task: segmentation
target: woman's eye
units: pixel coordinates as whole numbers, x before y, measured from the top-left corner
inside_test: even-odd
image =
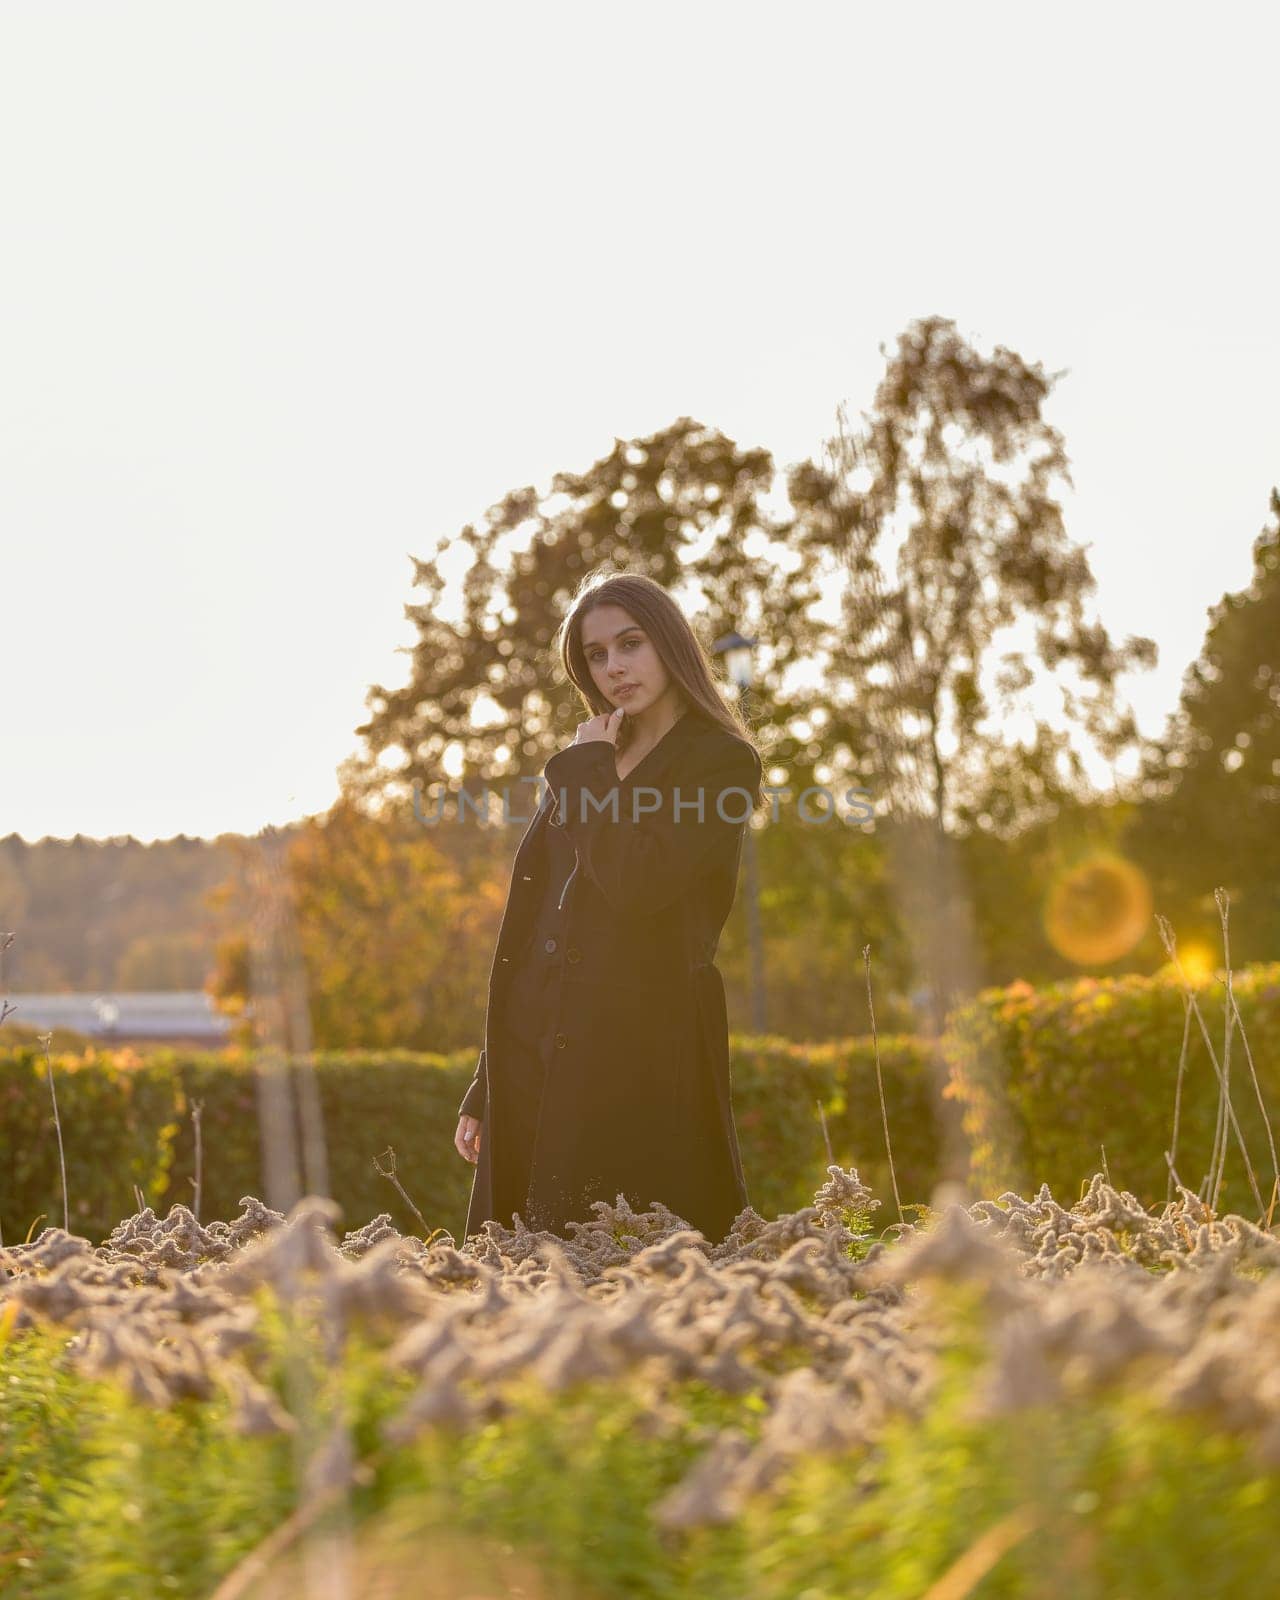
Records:
[[[632,638],[624,641],[624,648],[639,647],[644,641],[639,638]],[[588,656],[589,663],[593,665],[598,664],[603,658],[602,653],[598,651]]]

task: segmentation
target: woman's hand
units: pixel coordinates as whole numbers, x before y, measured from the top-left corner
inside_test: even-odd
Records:
[[[612,712],[600,714],[579,725],[573,744],[578,745],[598,740],[607,742],[616,746],[617,738],[625,708],[617,707]]]
[[[468,1115],[462,1115],[459,1119],[455,1136],[455,1147],[463,1157],[473,1164],[477,1162],[481,1141],[482,1120]]]

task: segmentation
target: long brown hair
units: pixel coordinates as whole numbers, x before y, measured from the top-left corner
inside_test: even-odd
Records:
[[[611,712],[615,707],[597,688],[587,662],[582,641],[582,624],[588,612],[603,605],[616,605],[626,612],[644,629],[676,687],[686,715],[698,715],[717,724],[752,750],[757,759],[757,776],[753,799],[753,811],[763,803],[762,766],[759,750],[736,702],[726,698],[708,654],[679,606],[662,586],[646,575],[598,569],[584,577],[556,634],[562,666],[593,715]],[[628,746],[634,728],[624,716],[618,737],[619,754]]]

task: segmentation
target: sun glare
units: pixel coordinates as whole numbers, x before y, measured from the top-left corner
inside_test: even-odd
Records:
[[[1089,966],[1114,962],[1130,952],[1150,927],[1153,907],[1149,885],[1142,871],[1122,857],[1101,851],[1065,871],[1054,883],[1047,898],[1044,920],[1045,934],[1055,950],[1078,965]]]

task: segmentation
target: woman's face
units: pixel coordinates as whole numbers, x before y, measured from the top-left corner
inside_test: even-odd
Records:
[[[667,672],[655,647],[644,630],[627,611],[615,604],[601,604],[589,610],[582,622],[581,637],[588,668],[595,684],[610,706],[623,707],[629,720],[675,693],[676,684]]]

